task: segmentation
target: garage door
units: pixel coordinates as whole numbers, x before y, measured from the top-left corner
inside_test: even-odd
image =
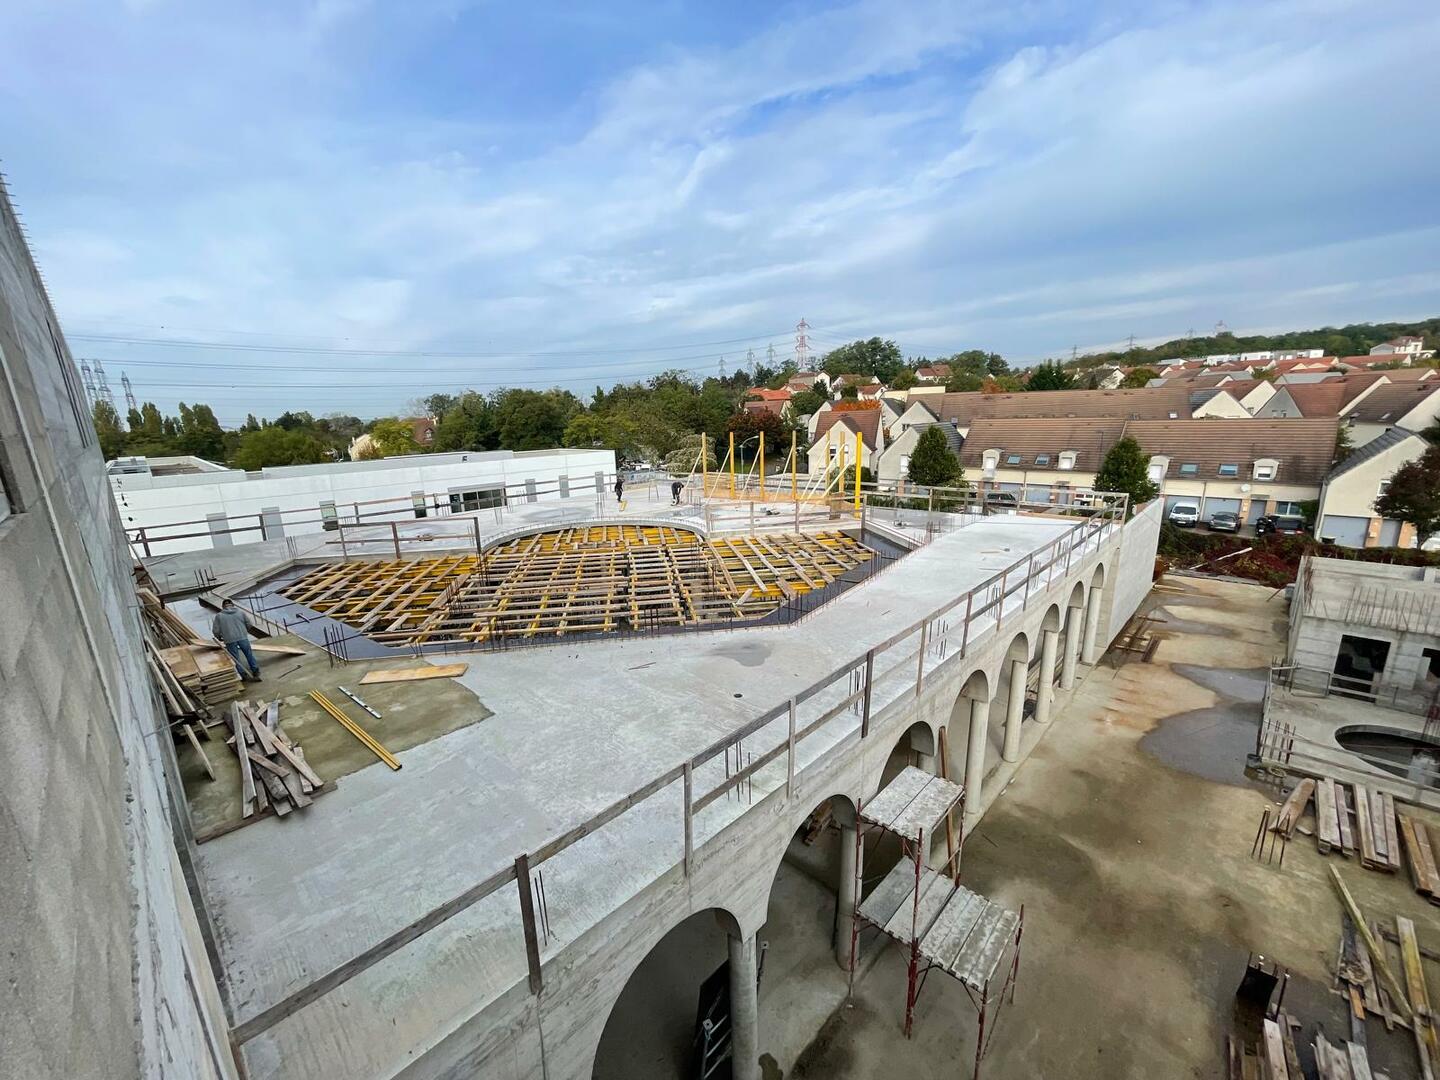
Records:
[[[1205,501],[1201,512],[1202,519],[1207,520],[1216,513],[1229,512],[1239,514],[1241,507],[1241,499],[1209,497]]]
[[[1325,515],[1318,535],[1323,538],[1330,538],[1336,543],[1344,546],[1363,547],[1370,519],[1365,517]]]
[[[1382,521],[1378,539],[1379,545],[1383,547],[1393,547],[1398,546],[1402,522],[1387,519]]]
[[[1198,496],[1173,496],[1167,495],[1165,498],[1165,512],[1167,516],[1173,507],[1178,504],[1185,504],[1199,507],[1200,500]]]

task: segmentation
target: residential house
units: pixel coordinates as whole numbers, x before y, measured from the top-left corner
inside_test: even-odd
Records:
[[[1346,546],[1365,547],[1413,547],[1416,539],[1413,525],[1383,518],[1374,511],[1374,504],[1400,466],[1419,458],[1430,444],[1414,431],[1393,425],[1355,450],[1329,473],[1320,496],[1316,534]]]
[[[795,393],[814,388],[819,388],[822,392],[829,393],[830,385],[830,377],[824,371],[801,371],[793,374],[787,381],[785,388]]]
[[[1435,350],[1426,350],[1422,337],[1410,336],[1402,336],[1373,347],[1369,350],[1370,356],[1388,356],[1397,359],[1403,357],[1408,358],[1407,362],[1432,357]]]
[[[1361,448],[1393,425],[1411,431],[1421,431],[1440,419],[1440,380],[1405,380],[1391,383],[1388,379],[1343,412],[1352,445]]]
[[[915,373],[916,379],[923,383],[944,383],[952,376],[951,364],[942,362],[930,364],[922,365],[916,368]]]
[[[855,388],[859,400],[876,400],[886,392],[884,385],[871,376],[848,374],[840,374],[831,378],[830,387],[834,396],[841,397],[846,389]]]
[[[1207,388],[1191,388],[1188,397],[1192,418],[1220,417],[1225,418],[1247,418],[1252,415],[1230,391],[1230,383],[1224,385]]]
[[[945,436],[950,449],[959,457],[963,446],[964,440],[953,422],[943,421],[929,424],[917,424],[903,430],[892,441],[888,441],[871,468],[877,483],[902,483],[908,480],[908,474],[910,458],[920,435],[931,428],[939,428]]]
[[[851,468],[855,461],[857,434],[859,438],[860,464],[862,468],[871,468],[872,459],[884,450],[886,444],[882,410],[877,404],[873,407],[846,408],[843,402],[816,414],[817,422],[811,444],[807,452],[807,470],[813,476],[840,467]]]
[[[1312,383],[1287,383],[1276,386],[1274,395],[1255,413],[1257,419],[1309,418],[1340,416],[1384,382],[1383,376],[1368,376],[1335,378]]]
[[[402,418],[401,422],[409,426],[415,445],[422,450],[428,450],[433,444],[438,422],[436,418],[424,417]],[[348,455],[351,461],[358,461],[366,458],[372,453],[373,439],[369,433],[363,433],[351,441],[348,448]]]
[[[1251,378],[1238,380],[1225,385],[1225,391],[1241,405],[1251,416],[1272,397],[1276,391],[1274,383],[1266,379]]]
[[[1298,513],[1300,502],[1316,499],[1331,464],[1339,422],[1334,417],[1311,420],[1208,419],[1112,420],[985,419],[972,422],[960,455],[969,480],[990,488],[1021,493],[1030,501],[1067,503],[1079,492],[1090,491],[1105,453],[1123,436],[1134,437],[1149,458],[1151,479],[1160,486],[1168,507],[1180,501],[1195,502],[1204,518],[1221,511],[1235,512],[1248,524],[1268,513]]]
[[[772,390],[764,388],[752,388],[747,391],[742,406],[746,412],[768,412],[782,417],[789,412],[792,394],[789,389]]]

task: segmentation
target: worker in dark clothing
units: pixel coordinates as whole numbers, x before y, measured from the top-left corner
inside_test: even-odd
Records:
[[[623,496],[624,478],[617,473],[617,475],[614,486],[614,492],[617,502],[622,500]]]
[[[225,599],[221,610],[212,621],[212,635],[222,643],[231,656],[241,677],[245,679],[245,670],[241,663],[242,658],[249,666],[251,679],[257,682],[261,681],[259,666],[250,643],[247,624],[231,599]]]
[[[671,484],[672,496],[672,505],[680,506],[681,500],[681,494],[685,485],[683,481],[677,480]]]

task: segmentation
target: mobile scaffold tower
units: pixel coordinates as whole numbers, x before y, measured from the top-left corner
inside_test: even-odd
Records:
[[[958,981],[977,1010],[978,1022],[973,1078],[977,1080],[1004,1003],[1013,1001],[1019,966],[1024,910],[1011,911],[960,885],[960,859],[965,836],[954,825],[956,814],[963,823],[965,791],[960,785],[910,766],[870,800],[861,804],[857,812],[855,875],[856,907],[851,939],[850,986],[852,996],[861,924],[868,924],[899,943],[909,956],[904,1032],[910,1038],[916,1002],[930,971],[937,970]],[[872,893],[860,900],[866,836],[892,835],[899,841],[902,856]],[[936,831],[943,822],[947,829],[947,857],[942,869],[930,867],[927,854]]]

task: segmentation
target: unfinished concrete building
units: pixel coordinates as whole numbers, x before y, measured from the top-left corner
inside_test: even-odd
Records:
[[[9,517],[0,522],[4,593],[24,632],[3,638],[5,854],[11,955],[24,957],[4,1014],[6,1055],[26,1076],[477,1077],[566,1079],[686,1075],[696,1053],[723,1052],[738,1078],[758,1080],[763,1056],[787,1071],[888,936],[911,944],[913,961],[982,991],[1006,972],[1023,894],[975,895],[937,869],[961,866],[964,837],[1064,710],[1068,693],[1132,615],[1149,588],[1161,507],[1154,503],[1127,519],[1123,502],[987,516],[868,497],[803,506],[633,493],[617,504],[588,470],[566,500],[509,500],[419,520],[380,522],[150,559],[145,569],[167,607],[139,614],[123,535],[56,322],[6,207],[0,335],[6,377],[0,423]],[[249,714],[197,699],[213,688],[160,670],[145,634],[207,635],[212,604],[233,597],[267,650]],[[935,899],[929,924],[899,932],[894,916]],[[915,856],[913,904],[900,886],[905,851]],[[963,946],[976,925],[995,947]]]

